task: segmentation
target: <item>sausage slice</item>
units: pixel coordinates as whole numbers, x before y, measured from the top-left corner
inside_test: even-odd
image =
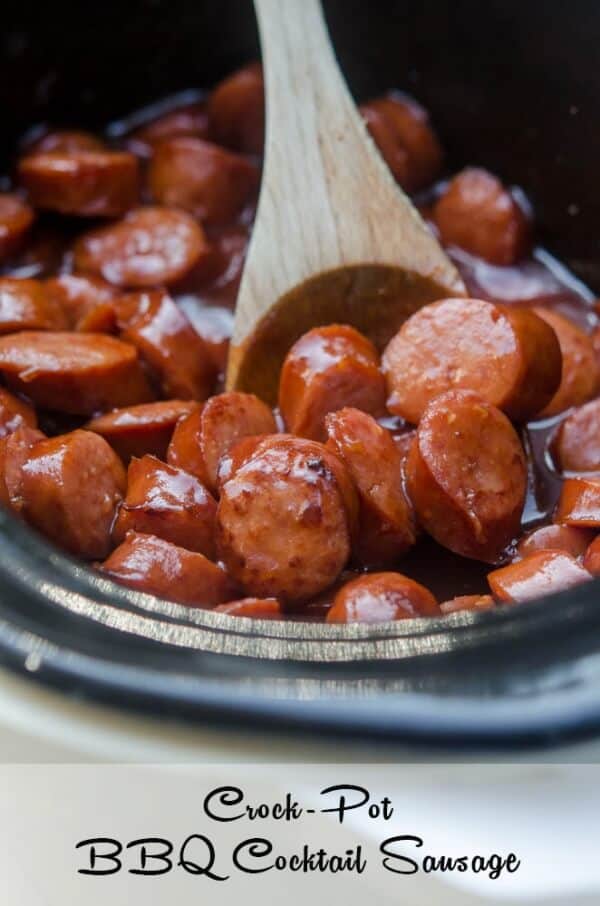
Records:
[[[146,401],[152,398],[152,393],[142,370],[134,347],[104,334],[30,331],[11,334],[0,338],[0,371],[12,389],[27,396],[39,406],[67,413],[89,416],[101,411]]]
[[[208,101],[208,112],[211,132],[218,142],[232,149],[251,154],[260,155],[263,149],[264,135],[265,107],[263,73],[261,63],[255,62],[235,72],[218,84],[211,94]]]
[[[27,426],[31,428],[37,428],[37,417],[34,409],[28,404],[14,395],[4,388],[0,386],[0,437],[6,436],[14,431],[21,426]]]
[[[116,329],[115,299],[117,298],[117,290],[108,283],[100,278],[75,274],[63,274],[47,279],[44,284],[46,293],[65,313],[69,327],[73,329],[96,332],[103,332],[97,325],[103,325],[108,333]]]
[[[104,558],[111,548],[111,528],[117,505],[125,492],[126,476],[122,463],[104,439],[88,431],[78,430],[67,434],[39,441],[32,449],[22,468],[21,485],[22,511],[27,521],[50,539],[74,555],[90,560]]]
[[[114,550],[102,565],[101,569],[116,581],[131,588],[186,605],[209,608],[235,598],[236,590],[224,570],[199,553],[186,550],[165,540],[151,535],[131,532],[122,544]]]
[[[561,492],[554,519],[558,523],[572,526],[585,527],[600,529],[600,478],[589,477],[571,478],[565,480],[562,485]]]
[[[498,306],[486,301],[474,299],[446,299],[425,306],[409,318],[388,345],[381,359],[389,393],[387,404],[390,411],[416,424],[430,401],[443,392],[456,388],[472,390],[508,414],[511,419],[526,421],[538,412],[551,400],[559,386],[561,378],[561,351],[554,330],[530,310]]]
[[[553,458],[558,468],[564,472],[579,472],[600,471],[600,398],[591,401],[573,411],[560,425],[552,442],[551,447]]]
[[[118,544],[122,542],[130,530],[156,536],[190,550],[199,552],[214,560],[215,550],[215,527],[216,503],[198,479],[186,472],[163,463],[154,457],[147,455],[139,459],[132,459],[127,474],[127,494],[119,509],[113,529],[113,539]]]
[[[519,561],[492,572],[487,577],[493,595],[498,602],[514,604],[519,603],[562,591],[591,580],[590,574],[568,553],[555,550],[541,550],[533,553]]]
[[[5,505],[10,506],[18,513],[22,508],[23,500],[21,491],[22,471],[23,465],[28,458],[31,449],[40,441],[45,440],[45,435],[36,429],[25,425],[20,425],[11,433],[0,438],[0,499]]]
[[[0,335],[23,330],[63,330],[68,328],[69,324],[64,308],[47,292],[43,283],[34,279],[21,279],[9,277],[0,277]]]
[[[549,324],[555,332],[560,345],[562,357],[562,373],[559,389],[540,413],[540,417],[547,417],[555,415],[573,406],[579,406],[594,397],[600,382],[600,372],[594,349],[592,338],[564,316],[550,309],[538,307],[534,309],[538,316]]]
[[[585,551],[593,537],[593,531],[568,525],[552,524],[535,529],[527,534],[519,541],[516,552],[519,557],[523,558],[539,550],[559,550],[567,553],[576,558],[580,557]]]
[[[18,195],[10,193],[0,193],[0,261],[4,261],[20,250],[34,220],[35,216],[33,209]]]
[[[184,418],[197,408],[197,404],[192,401],[186,401],[171,399],[117,409],[97,417],[86,424],[87,429],[103,436],[126,464],[133,457],[140,457],[149,454],[164,460],[170,439],[179,420]]]
[[[596,577],[600,576],[600,536],[597,536],[589,545],[584,554],[582,565],[591,575]]]
[[[464,596],[459,596],[440,604],[440,609],[443,614],[449,614],[464,611],[473,611],[477,612],[481,611],[488,610],[494,607],[494,601],[491,595],[468,595]]]
[[[193,136],[204,139],[209,138],[209,130],[208,115],[204,101],[200,101],[178,107],[151,120],[138,128],[127,137],[126,144],[129,149],[138,156],[146,160],[151,158],[154,150],[159,143],[166,139],[170,139],[177,136]]]
[[[287,428],[291,433],[322,442],[326,441],[325,415],[347,406],[363,410],[377,417],[385,415],[385,383],[379,368],[379,359],[373,344],[355,329],[346,325],[331,325],[313,329],[302,336],[289,350],[282,368],[279,389],[279,407]]]
[[[347,583],[338,591],[326,618],[326,623],[377,623],[422,617],[434,617],[440,615],[440,609],[434,597],[428,589],[403,574],[392,572],[382,572],[362,576]]]
[[[274,598],[266,598],[262,599],[254,598],[246,598],[237,601],[233,601],[226,604],[221,604],[214,608],[215,611],[228,614],[234,616],[258,619],[265,619],[282,620],[284,616],[280,603]]]
[[[521,515],[525,501],[527,478],[525,457],[518,435],[504,414],[472,391],[451,391],[435,399],[426,409],[417,431],[417,438],[410,451],[407,466],[408,491],[421,526],[441,544],[458,554],[491,563],[497,562],[505,548],[519,533]]]

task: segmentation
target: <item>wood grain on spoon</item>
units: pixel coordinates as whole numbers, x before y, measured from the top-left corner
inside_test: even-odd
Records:
[[[397,186],[369,136],[342,77],[330,43],[319,0],[286,3],[279,0],[253,0],[258,18],[265,74],[267,116],[264,169],[257,216],[239,293],[227,375],[227,387],[252,391],[271,403],[275,402],[281,364],[291,344],[310,327],[331,323],[350,323],[368,335],[381,348],[412,312],[427,302],[443,297],[466,294],[461,278],[405,194]]]

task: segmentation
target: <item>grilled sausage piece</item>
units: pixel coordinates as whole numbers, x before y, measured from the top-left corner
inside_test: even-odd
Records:
[[[353,544],[354,555],[362,565],[370,567],[391,565],[415,543],[415,523],[413,510],[404,492],[402,470],[403,458],[390,433],[367,414],[356,409],[345,408],[326,417],[328,440],[326,445],[342,459],[357,489],[360,507],[358,532]]]
[[[148,181],[151,194],[155,202],[187,211],[203,223],[212,225],[226,223],[236,218],[245,206],[256,194],[259,183],[259,171],[255,164],[241,156],[198,138],[184,136],[162,141],[156,148],[149,166]]]
[[[335,455],[317,443],[296,437],[283,436],[263,441],[251,457],[222,488],[217,513],[217,549],[229,572],[249,595],[264,597],[274,596],[285,601],[306,600],[331,585],[342,570],[350,554],[350,533],[348,511],[343,491],[335,475],[346,470]]]
[[[209,139],[209,126],[206,105],[201,101],[178,107],[146,123],[130,133],[125,142],[128,149],[144,160],[150,159],[157,145],[164,140],[173,138],[177,136],[193,136],[204,139]]]
[[[488,581],[494,598],[501,603],[516,604],[568,589],[591,579],[590,575],[570,554],[555,550],[542,550],[531,554],[521,560],[488,574]]]
[[[245,437],[233,444],[228,451],[220,458],[217,473],[217,492],[219,496],[222,486],[237,473],[238,469],[250,459],[260,444],[265,440],[272,441],[273,437],[263,434]]]
[[[40,441],[45,439],[45,434],[27,425],[20,425],[11,433],[0,438],[0,501],[17,512],[21,511],[23,503],[21,491],[22,471],[23,464],[29,456],[30,450]]]
[[[32,449],[22,468],[21,486],[22,512],[27,521],[50,539],[71,553],[85,559],[100,559],[107,555],[111,547],[110,533],[116,507],[125,492],[126,484],[125,470],[120,460],[104,439],[88,431],[78,430],[67,434],[39,441]]]
[[[16,194],[8,193],[0,193],[0,261],[5,261],[20,250],[35,219],[34,211],[27,203]]]
[[[156,376],[166,397],[196,400],[204,400],[210,395],[216,375],[215,369],[205,343],[194,329],[186,316],[166,292],[158,291],[138,293],[124,297],[117,305],[117,322],[123,339],[137,348],[141,357]]]
[[[148,454],[164,459],[174,430],[179,420],[184,418],[198,407],[193,401],[171,400],[159,401],[114,410],[89,421],[86,428],[104,437],[126,464],[133,457],[141,457]]]
[[[434,218],[443,244],[458,246],[470,253],[496,265],[512,265],[527,253],[531,244],[531,225],[528,216],[512,195],[493,174],[479,168],[467,168],[452,179],[447,188],[434,207]]]
[[[591,477],[572,478],[566,479],[563,483],[559,500],[554,518],[555,522],[572,526],[600,529],[600,478],[595,478]]]
[[[552,442],[551,447],[553,458],[558,468],[564,472],[577,472],[600,471],[600,399],[595,399],[573,411],[560,425]]]
[[[48,293],[43,283],[34,279],[22,279],[7,277],[0,277],[0,335],[23,330],[63,330],[68,328],[69,324],[67,316],[61,304]]]
[[[407,466],[408,493],[415,507],[419,523],[441,544],[458,554],[491,563],[497,562],[506,547],[519,533],[521,515],[525,501],[527,478],[525,457],[518,435],[504,414],[471,391],[451,391],[435,399],[426,409],[417,431],[417,438],[410,451]]]
[[[236,590],[225,571],[198,552],[189,551],[165,540],[151,535],[131,532],[122,544],[115,549],[102,565],[101,569],[116,581],[131,588],[186,605],[209,608],[235,598]]]
[[[431,184],[439,174],[443,159],[442,149],[430,122],[427,112],[413,98],[398,92],[361,104],[360,111],[374,141],[396,180],[408,192],[415,192]]]
[[[25,395],[42,407],[72,414],[87,415],[150,400],[153,396],[133,346],[104,334],[26,331],[0,337],[0,371],[11,388]]]
[[[111,284],[124,288],[141,289],[164,285],[168,286],[181,280],[199,263],[202,257],[210,255],[210,247],[201,226],[187,212],[159,207],[143,207],[131,211],[119,222],[90,231],[77,240],[74,246],[74,265],[76,270],[102,277]]]
[[[261,63],[255,62],[235,72],[219,83],[210,96],[208,102],[208,110],[210,129],[216,141],[235,150],[251,154],[260,155],[263,149],[264,137],[265,106],[263,73]]]
[[[377,623],[421,617],[434,617],[440,615],[440,609],[434,597],[428,589],[403,574],[391,572],[383,572],[361,576],[344,585],[337,593],[326,618],[326,623]]]
[[[101,278],[74,274],[62,274],[44,281],[46,295],[62,308],[70,328],[82,331],[101,332],[114,332],[116,328],[115,300],[117,296],[117,290]]]
[[[186,549],[201,553],[210,559],[215,559],[215,527],[216,503],[203,485],[193,475],[163,463],[151,455],[147,455],[139,459],[132,459],[127,474],[127,493],[119,509],[113,528],[113,540],[119,545],[130,531],[154,535]]]
[[[14,395],[4,388],[0,386],[0,437],[3,437],[11,433],[21,426],[27,426],[31,428],[37,428],[37,417],[34,409],[28,404]]]
[[[562,354],[562,375],[558,390],[549,402],[539,414],[542,417],[553,416],[573,406],[578,406],[593,398],[598,389],[600,381],[600,371],[591,337],[561,314],[549,309],[540,307],[535,309],[536,314],[550,325],[556,333]]]
[[[583,567],[593,576],[597,577],[600,576],[600,536],[597,536],[589,545],[585,552],[582,563]]]
[[[521,538],[517,546],[517,555],[523,558],[534,552],[541,550],[559,550],[567,553],[576,558],[580,557],[585,551],[593,537],[593,532],[585,529],[567,525],[551,524],[533,530]]]
[[[417,424],[429,402],[441,393],[455,388],[472,390],[508,414],[511,419],[526,421],[548,404],[558,389],[561,379],[561,351],[554,330],[530,310],[498,306],[486,301],[474,299],[447,299],[425,306],[409,318],[388,345],[381,359],[389,393],[387,405],[391,412]]]
[[[494,601],[491,595],[467,595],[456,597],[440,604],[440,609],[443,614],[449,614],[464,611],[473,611],[477,612],[487,610],[494,607]]]
[[[352,327],[345,325],[330,325],[313,329],[301,337],[290,349],[283,364],[279,388],[279,407],[287,428],[291,433],[322,442],[326,441],[325,415],[347,406],[365,411],[376,417],[385,415],[385,383],[379,368],[379,358],[372,343]]]
[[[180,422],[175,429],[168,451],[168,462],[195,474],[205,486],[214,492],[217,488],[217,473],[220,461],[238,441],[247,436],[275,434],[277,427],[273,414],[266,404],[254,395],[232,391],[213,396],[202,407]]]
[[[236,601],[233,601],[226,604],[221,604],[214,608],[215,611],[231,615],[257,619],[266,619],[281,620],[284,616],[280,603],[274,598],[266,598],[262,599],[254,598],[247,598]]]
[[[28,155],[20,160],[18,166],[18,177],[34,207],[70,215],[89,217],[119,217],[139,202],[139,171],[137,158],[129,152],[105,150],[86,150],[70,151],[52,150]]]

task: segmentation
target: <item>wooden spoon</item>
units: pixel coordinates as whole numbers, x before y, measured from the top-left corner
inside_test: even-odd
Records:
[[[414,310],[435,299],[466,294],[459,274],[404,193],[399,189],[372,141],[350,95],[331,47],[319,0],[254,0],[259,26],[265,72],[267,117],[264,167],[257,217],[239,292],[226,381],[228,388],[254,392],[270,403],[276,403],[280,367],[292,343],[311,327],[331,323],[350,323],[365,333],[381,348]]]

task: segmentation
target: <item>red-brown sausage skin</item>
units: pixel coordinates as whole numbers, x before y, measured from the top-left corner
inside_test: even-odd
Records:
[[[171,464],[187,470],[198,477],[205,486],[214,492],[218,487],[217,474],[220,461],[238,441],[247,436],[275,434],[277,429],[274,417],[267,405],[254,395],[231,391],[212,397],[203,406],[178,424],[174,432],[168,451],[168,460]]]
[[[585,552],[582,563],[583,567],[593,576],[597,577],[600,576],[600,536],[597,536],[589,545]]]
[[[122,463],[107,443],[100,437],[90,432],[78,430],[71,433],[41,441],[34,446],[22,468],[21,489],[23,514],[27,521],[52,540],[74,555],[87,559],[99,559],[105,557],[111,548],[110,533],[117,505],[125,492],[126,478]]]
[[[551,550],[542,550],[531,554],[519,561],[492,572],[487,577],[494,598],[501,603],[516,604],[568,589],[591,579],[589,573],[571,556],[563,551]]]
[[[123,408],[101,415],[87,423],[86,428],[99,434],[107,440],[126,464],[133,457],[141,457],[148,454],[164,459],[174,430],[179,420],[183,419],[196,409],[198,404],[192,401],[170,399]]]
[[[259,156],[263,151],[265,110],[263,74],[261,63],[252,63],[229,76],[217,86],[209,97],[208,112],[211,131],[217,142],[235,150]]]
[[[299,438],[284,436],[261,442],[251,457],[222,488],[217,514],[217,549],[228,571],[250,596],[275,597],[284,601],[306,600],[331,585],[342,570],[350,555],[350,532],[347,506],[336,474],[346,469],[336,456],[318,443]]]
[[[408,492],[416,511],[419,523],[441,544],[458,554],[491,563],[498,562],[506,548],[519,533],[521,515],[525,500],[527,480],[525,456],[516,432],[504,414],[471,391],[451,391],[435,399],[427,408],[419,425],[416,439],[410,451],[407,467]]]
[[[179,136],[192,136],[204,139],[209,139],[209,126],[206,105],[200,101],[175,108],[146,123],[138,128],[127,137],[126,142],[127,148],[139,157],[145,160],[150,159],[156,146],[165,139],[169,139]]]
[[[116,581],[131,588],[186,605],[209,608],[233,599],[237,591],[224,570],[199,553],[186,550],[155,536],[131,532],[120,546],[116,548],[102,565],[101,569]]]
[[[34,279],[20,279],[8,277],[0,277],[0,335],[28,329],[37,330],[43,329],[54,330],[67,329],[69,325],[67,316],[63,308],[47,291],[43,283]]]
[[[221,604],[214,608],[215,611],[239,617],[243,617],[257,619],[264,619],[281,620],[284,616],[280,603],[274,598],[267,598],[263,599],[253,598],[246,598],[237,601],[233,601],[226,604]]]
[[[600,529],[600,477],[567,478],[563,483],[559,500],[554,518],[555,522],[571,526]]]
[[[72,274],[62,274],[45,281],[44,286],[47,296],[63,309],[68,325],[72,329],[96,332],[114,332],[116,328],[116,315],[114,303],[117,296],[117,290],[101,278]]]
[[[388,345],[383,355],[382,363],[389,394],[387,405],[391,412],[417,424],[428,404],[438,395],[450,389],[473,390],[517,421],[526,421],[548,404],[558,389],[561,379],[561,353],[558,340],[552,328],[530,310],[513,307],[498,306],[486,301],[474,299],[445,299],[423,307],[409,318]]]
[[[0,437],[3,437],[11,433],[21,426],[27,426],[31,428],[37,428],[37,417],[34,409],[22,400],[12,394],[4,388],[0,387]]]
[[[443,614],[448,615],[452,613],[466,611],[479,612],[488,610],[494,607],[494,601],[491,595],[467,595],[456,597],[440,604],[440,609]]]
[[[10,507],[16,512],[20,512],[23,505],[23,499],[21,491],[22,473],[22,468],[31,450],[38,442],[46,439],[43,433],[27,425],[20,425],[13,432],[0,438],[0,501]]]
[[[262,441],[269,439],[270,443],[272,439],[267,435],[262,434],[245,437],[235,443],[220,459],[217,471],[217,491],[219,495],[224,484],[235,475],[241,466],[245,464],[252,456]]]
[[[403,486],[402,466],[403,458],[390,433],[367,414],[356,409],[345,408],[326,417],[328,438],[327,447],[339,456],[344,463],[357,489],[360,507],[358,532],[353,545],[354,554],[361,564],[370,568],[392,565],[415,543],[416,533],[412,507],[406,497]]]
[[[539,415],[543,417],[553,416],[573,406],[579,406],[594,397],[600,382],[600,371],[591,337],[561,314],[547,308],[537,307],[534,313],[549,324],[555,332],[560,345],[562,357],[562,376],[558,390]]]
[[[120,506],[113,528],[113,540],[119,545],[130,531],[154,535],[186,549],[201,553],[210,559],[215,559],[215,527],[216,503],[201,483],[192,475],[161,462],[154,457],[148,455],[130,462],[127,477],[127,495]]]
[[[0,193],[0,261],[5,261],[20,250],[34,221],[35,217],[33,209],[22,199],[18,195],[9,193]]]
[[[344,585],[337,593],[332,606],[327,614],[326,623],[376,623],[421,617],[434,617],[440,615],[440,609],[433,595],[423,586],[400,573],[384,572],[361,576]]]
[[[559,470],[566,472],[579,472],[600,471],[600,399],[595,399],[573,411],[560,425],[552,442],[551,446],[553,458]]]
[[[549,524],[533,530],[520,539],[516,552],[519,558],[523,558],[532,553],[542,550],[559,550],[569,554],[575,558],[580,557],[585,551],[593,537],[593,531],[572,526],[556,524]]]
[[[379,368],[379,358],[372,343],[352,327],[345,325],[331,325],[312,329],[301,337],[290,349],[282,367],[279,390],[279,407],[287,428],[291,433],[322,442],[326,441],[325,415],[347,406],[363,410],[377,417],[385,415],[385,383]]]

